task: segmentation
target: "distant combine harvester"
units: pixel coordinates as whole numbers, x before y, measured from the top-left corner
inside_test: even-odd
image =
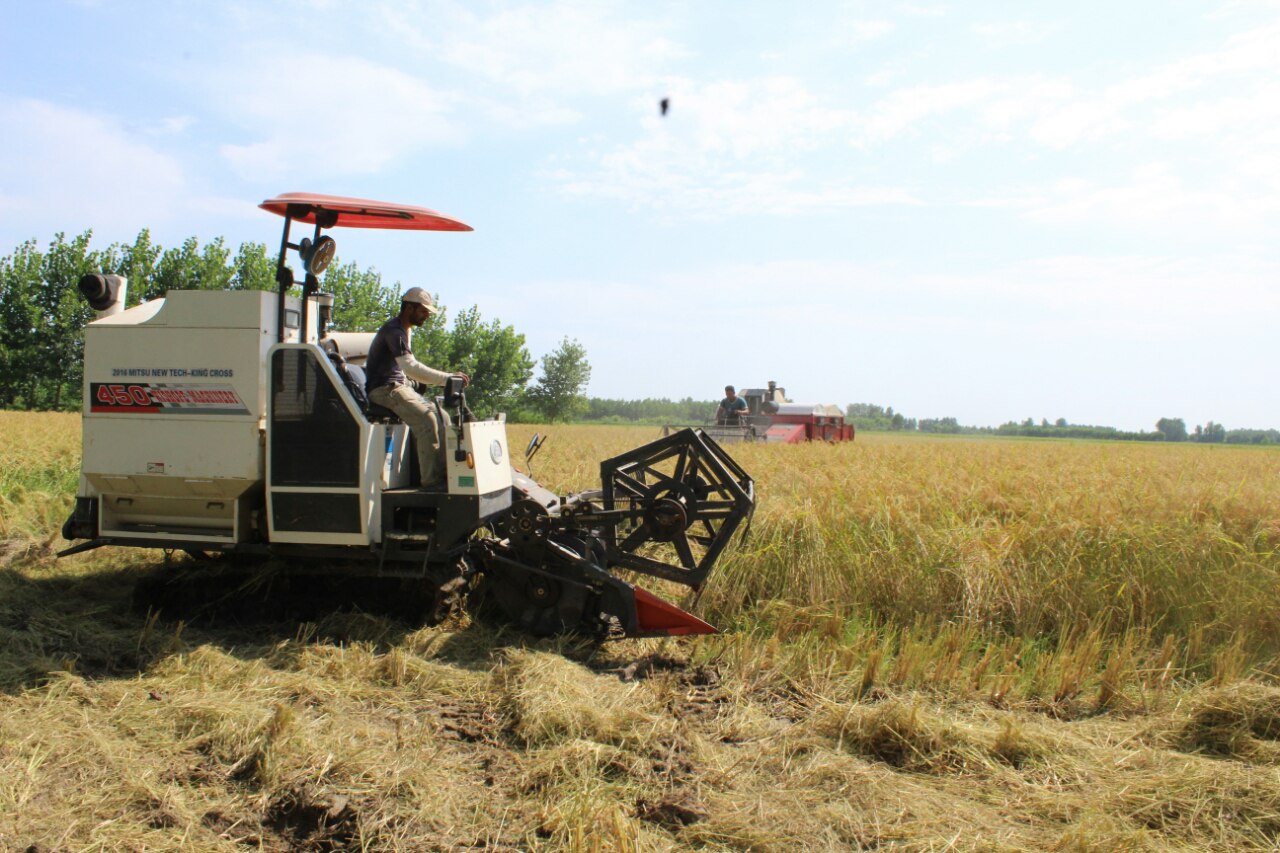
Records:
[[[786,399],[785,390],[771,379],[766,388],[746,388],[738,395],[747,402],[747,413],[736,418],[696,425],[668,424],[663,426],[662,435],[695,425],[720,443],[757,442],[799,443],[809,441],[843,442],[855,440],[854,425],[845,422],[844,413],[837,405],[793,402]]]

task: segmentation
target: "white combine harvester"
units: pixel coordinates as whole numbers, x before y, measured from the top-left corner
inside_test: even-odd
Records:
[[[368,406],[359,390],[372,333],[330,333],[327,327],[333,296],[319,292],[319,277],[334,256],[335,242],[321,231],[337,227],[443,231],[471,231],[464,223],[425,208],[295,192],[265,201],[259,207],[284,217],[275,293],[178,291],[125,310],[126,281],[115,275],[87,275],[79,286],[99,316],[85,328],[83,462],[75,510],[62,530],[67,540],[87,540],[62,552],[67,555],[107,545],[182,550],[201,557],[216,553],[278,556],[308,572],[333,565],[333,571],[419,579],[434,597],[426,619],[459,602],[478,580],[509,620],[532,633],[580,632],[604,638],[711,632],[711,625],[616,575],[619,570],[641,573],[700,589],[718,556],[753,509],[753,481],[716,443],[697,430],[685,430],[601,463],[602,488],[560,498],[511,467],[504,417],[469,419],[461,387],[447,387],[440,403],[457,416],[446,434],[447,487],[442,491],[418,488],[412,434],[391,412]],[[305,270],[298,295],[288,253],[294,252]],[[312,236],[291,243],[294,222],[314,225]]]

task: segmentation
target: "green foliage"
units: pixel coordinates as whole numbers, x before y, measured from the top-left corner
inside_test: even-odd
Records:
[[[62,409],[64,399],[79,401],[83,374],[83,339],[79,332],[92,316],[92,310],[81,297],[76,286],[81,276],[99,267],[98,255],[89,251],[91,232],[86,231],[68,243],[60,233],[44,256],[41,268],[41,285],[35,293],[36,308],[48,325],[35,337],[39,371],[53,395],[45,404],[47,408]]]
[[[229,287],[236,290],[260,290],[269,291],[275,289],[275,258],[268,254],[265,244],[248,242],[241,245],[232,263],[232,270]],[[333,273],[335,268],[331,268],[326,277]]]
[[[1244,444],[1275,445],[1280,444],[1280,430],[1272,429],[1246,429],[1227,430],[1225,434],[1225,443],[1234,444]]]
[[[1107,426],[1071,424],[1061,416],[1051,423],[1047,418],[1041,418],[1038,424],[1034,418],[1007,422],[997,427],[979,427],[962,425],[955,417],[913,419],[894,412],[893,408],[864,403],[858,403],[847,406],[845,419],[861,431],[912,431],[935,434],[995,435],[1025,437],[1152,441],[1181,441],[1187,439],[1185,423],[1180,419],[1160,418],[1155,432],[1130,432]],[[1270,439],[1266,431],[1248,430],[1222,432],[1220,425],[1211,424],[1206,428],[1197,427],[1192,440],[1232,442],[1233,437],[1242,443],[1280,443],[1280,433]]]
[[[0,408],[80,409],[83,378],[83,328],[94,315],[75,287],[81,275],[94,271],[128,277],[127,308],[175,289],[237,290],[275,290],[276,261],[263,243],[244,243],[233,253],[221,237],[202,246],[194,236],[168,250],[154,243],[145,228],[130,245],[113,244],[101,251],[90,250],[91,231],[69,240],[59,233],[43,253],[30,240],[0,260]],[[424,363],[447,370],[462,370],[473,377],[468,399],[482,413],[517,407],[535,365],[524,344],[524,336],[495,320],[486,324],[475,307],[462,312],[449,330],[444,310],[412,337],[415,355]],[[332,324],[337,331],[374,331],[400,310],[400,284],[385,284],[377,271],[349,263],[332,265],[323,276],[322,288],[335,296]]]
[[[161,253],[150,275],[137,282],[143,301],[162,297],[167,290],[222,290],[230,288],[233,280],[236,276],[236,270],[230,263],[230,251],[221,237],[215,239],[201,248],[196,237],[187,237],[180,248],[166,250]],[[134,280],[130,279],[131,289],[135,286]]]
[[[1188,437],[1186,426],[1184,420],[1180,418],[1160,418],[1156,424],[1156,430],[1164,436],[1164,440],[1169,441],[1185,441]]]
[[[0,405],[9,408],[21,402],[29,409],[35,406],[35,389],[39,381],[37,345],[40,318],[32,297],[39,285],[41,256],[32,240],[20,245],[15,253],[0,260]]]
[[[1151,441],[1164,441],[1164,435],[1159,432],[1130,432],[1107,426],[1077,425],[1068,424],[1047,426],[1034,424],[1028,419],[1020,423],[1008,422],[994,429],[984,428],[961,427],[956,431],[968,433],[993,433],[998,435],[1049,438],[1070,438]]]
[[[533,374],[534,362],[525,345],[524,335],[517,333],[512,326],[504,325],[497,319],[484,323],[477,308],[474,306],[459,313],[448,337],[444,369],[461,371],[471,376],[471,384],[467,391],[467,398],[471,407],[483,416],[495,411],[508,411],[518,406],[526,385]]]
[[[1225,443],[1226,439],[1226,430],[1224,426],[1209,420],[1203,427],[1196,425],[1193,440],[1202,443]]]
[[[582,393],[590,379],[591,369],[587,361],[585,348],[576,340],[571,340],[566,337],[555,351],[542,358],[543,372],[537,383],[528,393],[529,402],[550,422],[571,420],[586,410],[587,402]]]
[[[80,401],[83,343],[80,331],[93,314],[74,287],[82,273],[101,268],[104,254],[89,251],[91,232],[87,231],[70,241],[60,232],[44,253],[38,251],[33,240],[20,245],[13,255],[0,259],[0,406],[33,409],[78,408]]]
[[[942,434],[958,434],[965,431],[954,417],[945,417],[941,418],[931,418],[919,419],[918,428],[919,432]]]
[[[916,419],[909,419],[894,411],[892,406],[886,408],[878,405],[866,403],[851,403],[846,408],[846,422],[854,425],[858,431],[888,431],[917,430],[919,425]]]
[[[335,295],[332,317],[333,329],[337,331],[369,331],[376,330],[391,317],[399,313],[400,295],[398,289],[384,284],[379,273],[371,269],[362,271],[355,263],[333,264],[325,273],[322,283],[322,289]],[[274,289],[274,264],[268,271],[268,289]]]
[[[698,400],[688,397],[677,400],[647,398],[639,400],[605,399],[592,397],[588,398],[586,408],[580,419],[589,422],[613,423],[638,422],[659,424],[664,423],[705,423],[714,417],[717,401]]]

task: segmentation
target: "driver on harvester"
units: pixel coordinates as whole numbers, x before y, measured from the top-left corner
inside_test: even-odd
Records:
[[[740,425],[742,416],[748,413],[748,403],[737,395],[733,385],[727,385],[724,390],[726,395],[717,408],[715,419],[716,425]]]
[[[386,322],[375,335],[366,363],[366,388],[370,402],[391,410],[410,427],[416,439],[422,488],[431,488],[443,485],[445,477],[441,423],[446,430],[450,423],[448,413],[438,406],[434,397],[424,397],[415,390],[410,379],[432,386],[442,385],[452,377],[461,377],[465,388],[469,383],[469,377],[461,372],[450,373],[429,367],[416,360],[410,348],[411,329],[421,326],[438,311],[430,294],[420,287],[413,287],[403,295],[399,314]]]

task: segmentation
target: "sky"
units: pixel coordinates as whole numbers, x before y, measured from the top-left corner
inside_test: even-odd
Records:
[[[189,238],[278,244],[280,220],[255,205],[285,191],[330,193],[427,206],[469,223],[472,234],[335,230],[339,260],[377,269],[388,283],[429,288],[453,311],[472,306],[522,332],[535,359],[573,338],[587,347],[594,397],[718,399],[725,383],[755,388],[775,379],[796,402],[878,404],[917,418],[955,416],[962,424],[993,425],[1025,417],[1150,430],[1161,416],[1239,428],[1280,428],[1280,272],[1280,2],[810,2],[437,2],[0,0],[0,251],[93,229],[95,247],[130,241],[145,227],[166,248]]]

